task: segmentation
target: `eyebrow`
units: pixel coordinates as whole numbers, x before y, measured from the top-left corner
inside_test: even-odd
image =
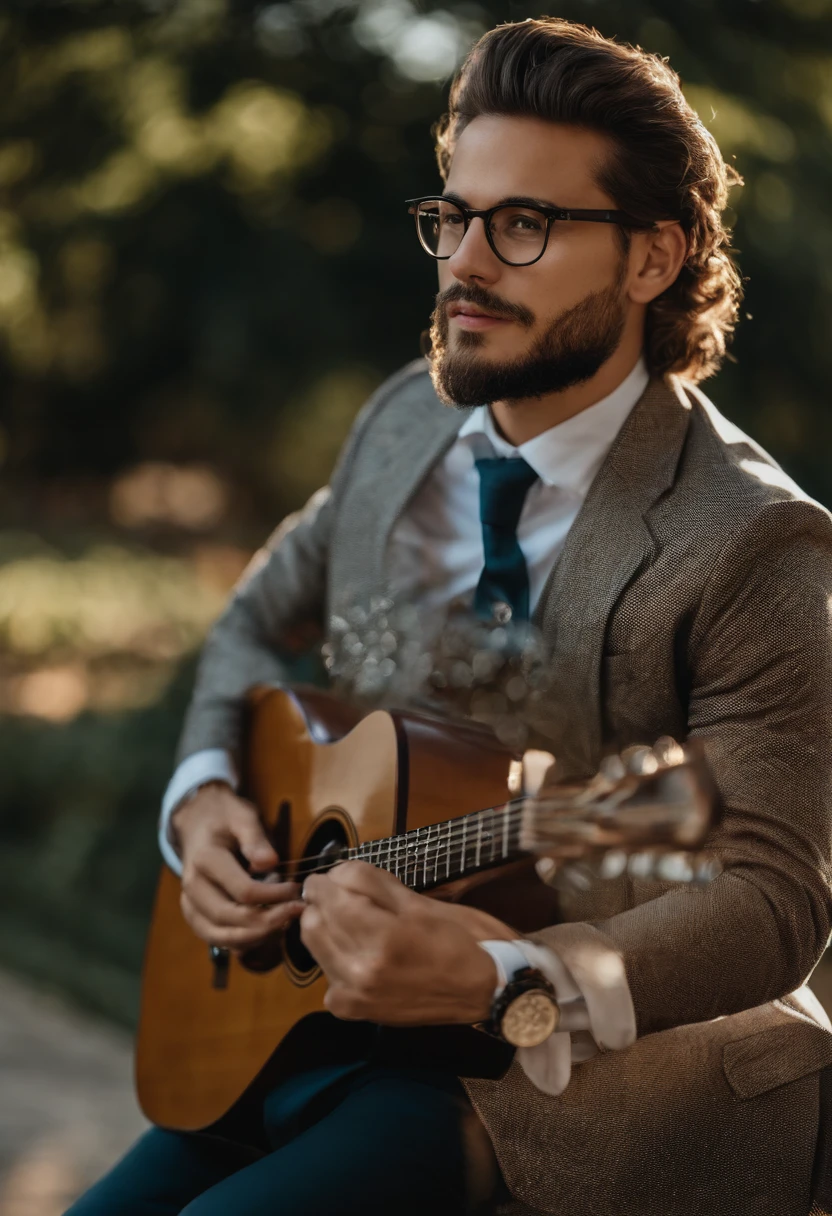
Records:
[[[492,206],[515,205],[523,205],[564,210],[561,206],[550,201],[529,196],[508,196],[500,199]],[[469,207],[468,202],[461,196],[451,191],[444,191],[442,197],[463,207]]]

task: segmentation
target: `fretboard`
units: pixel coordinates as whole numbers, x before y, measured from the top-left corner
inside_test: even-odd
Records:
[[[438,824],[413,830],[397,836],[367,842],[346,852],[345,858],[362,860],[393,874],[408,887],[421,891],[524,856],[524,851],[519,848],[522,798],[489,808]]]

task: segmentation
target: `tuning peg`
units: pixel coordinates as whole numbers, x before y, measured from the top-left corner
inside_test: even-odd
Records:
[[[618,878],[626,872],[629,858],[625,851],[613,849],[608,851],[604,856],[600,864],[599,870],[599,874],[602,879],[614,879]]]
[[[697,859],[695,870],[694,879],[694,883],[705,885],[711,882],[721,874],[723,868],[720,862],[716,858],[704,856]]]
[[[663,881],[689,883],[694,880],[695,872],[689,855],[683,852],[668,853],[657,859],[655,870],[655,877]]]
[[[637,776],[646,776],[656,772],[659,766],[659,762],[652,748],[642,745],[635,745],[622,750],[621,759],[627,772]]]
[[[546,885],[571,892],[583,893],[591,889],[598,879],[597,869],[589,863],[574,861],[558,867],[553,863],[552,868],[546,872],[539,861],[537,865],[537,872]]]
[[[601,762],[599,768],[599,772],[601,776],[612,784],[614,784],[626,776],[627,771],[621,757],[617,754],[611,754],[604,757]]]
[[[652,749],[655,757],[661,767],[671,767],[683,763],[685,759],[684,749],[671,736],[664,736],[657,740]]]
[[[655,876],[656,864],[656,855],[649,852],[638,852],[633,854],[628,858],[627,872],[630,877],[636,879],[649,880]]]
[[[537,749],[526,749],[523,754],[521,764],[521,784],[522,792],[527,796],[534,796],[538,795],[543,786],[548,773],[556,763],[555,756],[550,752]]]

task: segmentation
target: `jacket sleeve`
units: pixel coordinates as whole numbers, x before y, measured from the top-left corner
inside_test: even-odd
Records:
[[[229,602],[207,638],[200,659],[194,691],[185,719],[177,752],[177,763],[200,751],[220,748],[238,757],[246,692],[257,683],[286,680],[285,655],[308,646],[310,639],[324,632],[329,546],[341,492],[349,478],[354,458],[370,423],[416,366],[412,364],[386,381],[363,407],[336,464],[329,486],[317,491],[300,511],[287,518],[255,556],[236,587]]]
[[[687,643],[688,721],[690,739],[700,739],[723,800],[724,817],[713,844],[725,870],[705,888],[678,887],[593,926],[622,956],[641,1034],[737,1012],[786,995],[806,981],[828,943],[832,921],[832,526],[827,514],[812,503],[789,501],[767,505],[725,550],[707,582]],[[535,935],[543,943],[552,930]]]

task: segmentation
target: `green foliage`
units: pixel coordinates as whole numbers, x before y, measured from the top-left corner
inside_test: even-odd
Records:
[[[138,976],[147,921],[160,861],[155,837],[160,795],[169,776],[175,742],[193,674],[190,663],[158,704],[146,710],[106,715],[87,713],[62,726],[31,719],[5,719],[0,734],[0,916],[0,961],[62,988],[77,999],[129,1025],[135,1017]]]

